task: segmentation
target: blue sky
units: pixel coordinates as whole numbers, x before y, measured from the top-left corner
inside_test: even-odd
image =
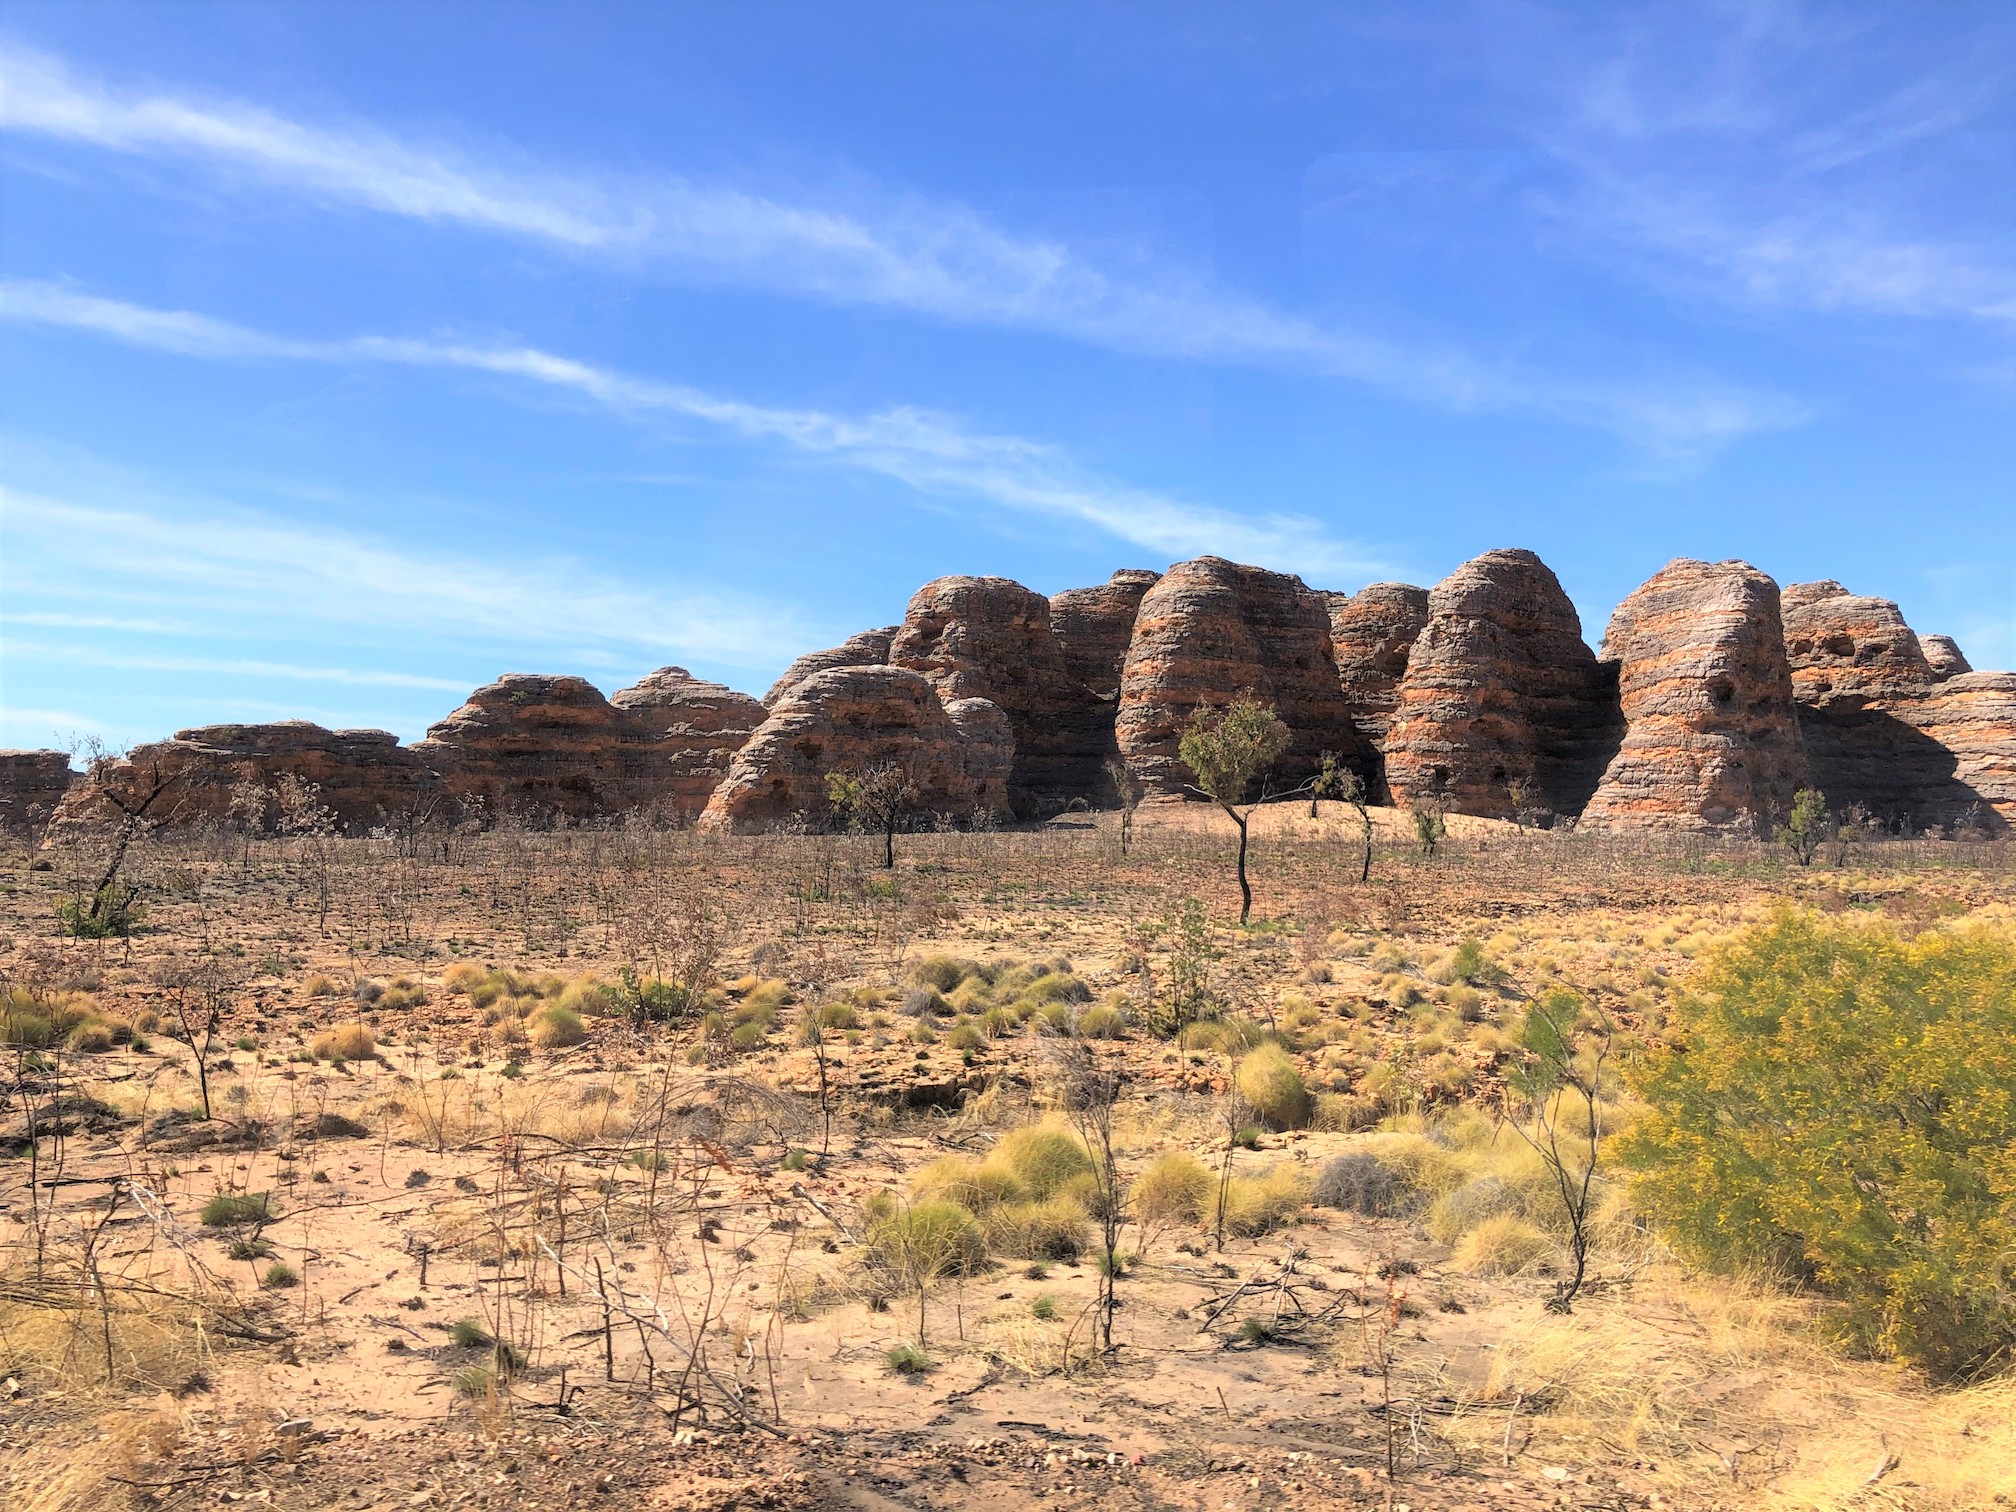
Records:
[[[1436,578],[1484,548],[1530,545],[1560,573],[1594,642],[1615,602],[1674,555],[1746,558],[1785,582],[1825,575],[1899,601],[1918,629],[1956,634],[1978,667],[2016,664],[2016,15],[1996,4],[1849,6],[514,5],[15,4],[0,17],[0,743],[137,742],[188,724],[294,716],[414,735],[500,671],[577,671],[610,690],[667,661],[756,692],[796,653],[897,618],[915,586],[945,572],[1002,573],[1049,592],[1208,551],[1297,572],[1321,588]]]

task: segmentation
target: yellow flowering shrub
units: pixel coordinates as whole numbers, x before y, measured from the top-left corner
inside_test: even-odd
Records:
[[[2016,937],[2006,928],[1965,925],[1904,937],[1886,923],[1787,912],[1724,941],[1676,999],[1666,1041],[1638,1063],[1631,1079],[1650,1110],[1620,1141],[1641,1204],[1682,1251],[1712,1266],[1785,1272],[1845,1301],[1852,1326],[1866,1347],[1953,1372],[1986,1362],[2016,1345]]]

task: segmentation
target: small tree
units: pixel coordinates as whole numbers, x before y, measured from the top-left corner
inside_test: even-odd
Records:
[[[1509,1119],[1511,1128],[1540,1157],[1569,1227],[1572,1270],[1548,1304],[1549,1310],[1567,1314],[1586,1277],[1593,1186],[1597,1170],[1602,1123],[1600,1101],[1614,1033],[1606,1017],[1584,1045],[1579,1027],[1585,1004],[1575,993],[1557,987],[1529,1003],[1520,1043],[1521,1057],[1507,1077],[1507,1087],[1526,1102],[1525,1116]]]
[[[1365,781],[1355,772],[1345,769],[1340,773],[1335,796],[1355,811],[1361,827],[1362,850],[1360,884],[1368,884],[1373,855],[1374,828],[1369,809],[1370,798]]]
[[[1309,816],[1313,820],[1319,817],[1321,799],[1336,796],[1344,778],[1349,774],[1335,751],[1326,750],[1320,755],[1318,772],[1309,782],[1310,805]]]
[[[194,1059],[204,1120],[213,1118],[208,1072],[228,1001],[229,983],[221,963],[209,957],[194,965],[174,972],[166,981],[176,1027],[174,1036],[188,1045]]]
[[[1216,803],[1234,822],[1238,831],[1237,872],[1242,898],[1240,924],[1248,922],[1253,896],[1247,872],[1250,814],[1258,804],[1242,807],[1253,784],[1280,758],[1290,742],[1291,733],[1275,712],[1247,694],[1220,711],[1199,710],[1178,744],[1180,758],[1198,780],[1190,790]],[[1264,792],[1258,802],[1263,803],[1272,795]]]
[[[1436,855],[1440,844],[1447,834],[1446,816],[1440,802],[1431,801],[1418,801],[1411,805],[1410,810],[1417,841],[1424,856],[1432,858]]]
[[[135,905],[140,889],[120,882],[120,873],[132,842],[171,816],[162,812],[163,802],[178,783],[180,771],[164,771],[158,761],[122,764],[119,756],[94,740],[84,746],[86,781],[100,799],[120,814],[108,860],[88,899],[78,897],[59,903],[58,914],[65,931],[78,938],[126,937],[138,915]]]
[[[1799,866],[1808,867],[1826,837],[1828,813],[1824,792],[1808,787],[1796,791],[1791,813],[1779,830],[1778,837],[1786,846]]]
[[[1117,757],[1106,760],[1105,771],[1120,804],[1120,824],[1119,829],[1121,853],[1124,857],[1130,849],[1136,812],[1146,793],[1145,786],[1123,759]]]
[[[895,863],[893,840],[898,828],[916,810],[921,789],[912,770],[904,764],[886,761],[855,771],[836,771],[826,774],[827,796],[834,809],[856,827],[881,833],[885,841],[883,867],[893,870]]]
[[[1102,1227],[1095,1305],[1100,1350],[1113,1350],[1112,1327],[1117,1304],[1115,1285],[1121,1270],[1117,1247],[1118,1233],[1125,1222],[1126,1192],[1118,1177],[1114,1148],[1114,1112],[1125,1084],[1125,1069],[1101,1064],[1095,1052],[1084,1041],[1068,1041],[1057,1050],[1061,1104],[1093,1158],[1095,1216]]]

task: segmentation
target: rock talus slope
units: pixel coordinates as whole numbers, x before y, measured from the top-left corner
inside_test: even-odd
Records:
[[[1771,823],[1788,812],[1807,771],[1780,620],[1778,587],[1767,575],[1740,561],[1709,562],[1676,559],[1626,599],[1612,615],[1601,655],[1619,666],[1619,696],[1627,732],[1581,819],[1585,827],[1768,832]]]

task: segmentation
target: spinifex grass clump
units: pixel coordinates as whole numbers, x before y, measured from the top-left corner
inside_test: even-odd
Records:
[[[912,1182],[912,1190],[920,1197],[954,1204],[978,1218],[991,1251],[1020,1258],[1074,1259],[1091,1243],[1091,1224],[1099,1185],[1091,1153],[1076,1135],[1061,1127],[1038,1125],[1009,1132],[982,1161],[947,1156],[925,1167]]]
[[[272,1221],[277,1215],[268,1193],[220,1194],[207,1201],[199,1211],[199,1221],[207,1227],[227,1227]]]

